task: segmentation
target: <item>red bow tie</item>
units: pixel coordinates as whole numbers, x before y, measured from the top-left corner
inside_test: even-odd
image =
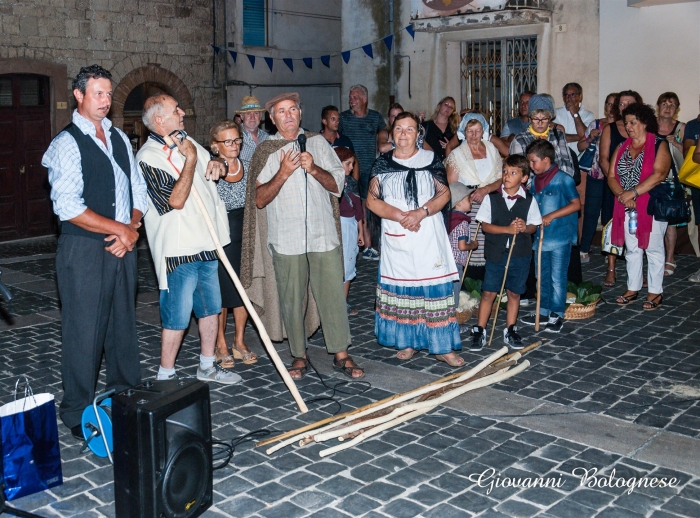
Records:
[[[522,198],[522,196],[517,194],[513,196],[507,196],[507,199],[512,200],[517,200],[518,198]]]

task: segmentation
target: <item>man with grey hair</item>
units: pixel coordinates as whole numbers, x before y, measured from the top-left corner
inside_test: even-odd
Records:
[[[113,92],[110,72],[98,65],[82,67],[73,82],[73,93],[77,102],[71,124],[56,136],[43,156],[42,165],[48,168],[54,211],[60,220],[60,234],[56,262],[56,274],[61,306],[62,334],[61,373],[64,392],[59,411],[60,417],[76,439],[84,440],[81,422],[83,411],[93,401],[103,351],[106,359],[106,389],[120,391],[140,383],[140,364],[135,315],[137,272],[137,254],[135,248],[142,216],[148,211],[146,186],[136,167],[130,143],[125,134],[113,126],[107,115],[110,109]]]
[[[193,311],[197,318],[201,343],[200,360],[196,375],[199,380],[230,384],[240,381],[241,377],[220,367],[215,361],[215,346],[218,329],[218,317],[221,310],[221,297],[218,278],[218,257],[215,244],[204,217],[192,195],[193,188],[200,196],[205,210],[211,220],[218,239],[223,246],[230,242],[228,219],[225,207],[217,193],[214,181],[226,173],[220,163],[212,161],[208,152],[184,133],[184,112],[173,97],[161,93],[146,99],[143,111],[143,121],[152,133],[137,154],[136,159],[148,186],[149,212],[144,222],[160,288],[160,313],[162,324],[161,358],[157,379],[176,378],[175,361]]]
[[[385,128],[386,124],[381,114],[374,110],[368,108],[368,92],[365,86],[358,84],[350,87],[349,96],[349,109],[340,113],[340,125],[339,130],[341,134],[346,136],[351,140],[359,166],[360,173],[359,188],[364,210],[366,210],[366,200],[369,183],[370,172],[377,155],[377,133]],[[367,247],[361,256],[366,259],[379,260],[379,254],[371,245],[371,243],[367,243]],[[364,235],[370,235],[367,231]]]
[[[556,123],[562,125],[566,134],[566,138],[569,147],[577,154],[579,153],[577,145],[578,141],[585,137],[585,132],[588,126],[595,118],[594,114],[582,107],[583,93],[581,85],[577,83],[573,82],[565,85],[562,90],[562,94],[564,106],[556,109],[555,116]]]

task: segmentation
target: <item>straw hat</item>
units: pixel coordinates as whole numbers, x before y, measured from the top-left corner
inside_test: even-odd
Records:
[[[242,102],[242,107],[236,112],[240,114],[252,112],[266,112],[265,108],[261,105],[257,98],[253,96],[244,96]]]

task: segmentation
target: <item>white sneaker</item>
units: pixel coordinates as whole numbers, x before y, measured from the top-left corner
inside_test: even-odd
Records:
[[[196,378],[202,381],[213,382],[224,384],[234,384],[239,382],[243,379],[239,375],[224,369],[215,364],[207,370],[203,370],[198,366]]]
[[[689,281],[699,283],[700,281],[700,270],[697,271],[697,272],[689,277]]]

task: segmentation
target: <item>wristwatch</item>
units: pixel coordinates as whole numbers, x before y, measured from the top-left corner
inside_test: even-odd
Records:
[[[574,119],[575,118],[578,118],[579,116],[579,114],[577,113],[575,114],[573,114]]]
[[[420,207],[425,210],[428,216],[430,216],[430,212],[427,206],[422,206],[424,207]]]

